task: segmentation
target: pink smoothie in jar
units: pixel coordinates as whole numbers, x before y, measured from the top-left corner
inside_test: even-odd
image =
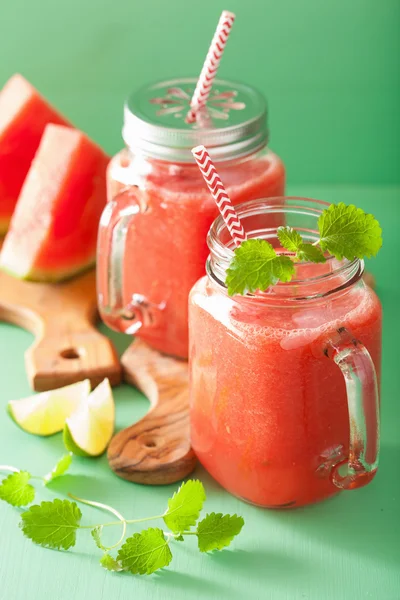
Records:
[[[206,235],[218,211],[190,152],[191,148],[201,143],[207,147],[234,204],[262,197],[283,196],[286,175],[282,161],[267,148],[266,108],[264,98],[249,86],[216,80],[207,108],[201,110],[197,123],[187,124],[185,119],[196,80],[190,79],[159,83],[145,88],[132,96],[125,107],[125,122],[123,133],[127,147],[113,158],[108,169],[108,191],[109,203],[104,212],[100,226],[98,252],[98,284],[100,313],[105,323],[116,330],[137,335],[159,351],[186,359],[188,353],[188,294],[195,281],[204,274],[204,265],[208,253]],[[279,215],[271,215],[271,228],[279,225]]]
[[[379,448],[379,388],[381,352],[382,311],[378,296],[362,281],[363,261],[338,261],[331,256],[324,264],[298,263],[292,282],[273,286],[264,293],[229,297],[224,283],[226,270],[232,256],[233,243],[221,218],[214,223],[208,236],[210,253],[207,263],[207,275],[199,280],[191,291],[189,312],[190,356],[191,443],[201,463],[220,484],[233,494],[256,505],[272,508],[292,508],[323,500],[343,489],[352,489],[369,483],[377,471]],[[248,237],[263,237],[279,248],[279,243],[269,225],[268,213],[281,214],[287,224],[296,228],[310,242],[317,240],[317,220],[326,203],[297,198],[286,198],[283,204],[275,200],[246,203],[237,209]]]

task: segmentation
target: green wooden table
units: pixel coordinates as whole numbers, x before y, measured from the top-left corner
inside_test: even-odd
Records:
[[[19,513],[4,503],[0,503],[0,600],[109,600],[219,599],[292,600],[400,600],[400,439],[399,364],[398,354],[400,290],[398,264],[395,260],[399,253],[400,187],[372,187],[306,186],[289,186],[289,193],[336,201],[353,202],[376,215],[384,229],[384,247],[379,256],[368,265],[378,282],[378,292],[384,305],[384,351],[383,356],[381,465],[377,476],[370,486],[356,491],[343,493],[330,501],[308,508],[285,512],[263,510],[244,504],[221,489],[201,467],[196,469],[195,476],[203,480],[208,496],[208,510],[235,512],[244,516],[247,525],[230,549],[214,555],[199,555],[194,539],[184,544],[174,544],[174,558],[169,569],[147,577],[107,573],[97,564],[101,553],[95,548],[88,532],[80,532],[77,546],[69,552],[52,551],[35,546],[18,531]],[[63,452],[61,434],[42,440],[24,433],[10,419],[5,411],[7,401],[30,393],[24,371],[23,352],[33,339],[29,334],[10,325],[0,323],[0,378],[2,382],[0,420],[0,463],[26,468],[33,473],[45,474]],[[68,492],[109,503],[131,518],[160,513],[175,486],[149,487],[129,483],[118,478],[109,470],[105,456],[98,459],[75,459],[70,474],[54,483],[51,489],[40,489],[38,499],[50,499]],[[149,404],[140,393],[125,385],[116,389],[117,429],[124,428],[146,413]],[[83,507],[84,521],[88,523],[108,520],[98,511]],[[128,345],[130,339],[113,335],[121,352]]]

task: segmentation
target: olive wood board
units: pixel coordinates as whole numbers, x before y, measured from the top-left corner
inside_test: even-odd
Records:
[[[93,388],[107,376],[112,386],[119,384],[121,379],[121,368],[117,354],[111,341],[94,327],[98,319],[96,297],[96,271],[92,269],[64,283],[39,283],[20,280],[0,270],[0,321],[10,322],[30,331],[35,335],[35,341],[25,353],[25,366],[30,385],[36,391],[42,391],[58,388],[89,377]]]
[[[155,485],[168,484],[181,480],[192,472],[196,464],[196,458],[190,444],[189,407],[188,362],[160,354],[139,340],[135,340],[122,356],[123,375],[126,382],[136,386],[150,401],[151,408],[143,418],[131,426],[117,433],[112,440],[108,449],[108,460],[111,468],[119,476],[132,482]]]

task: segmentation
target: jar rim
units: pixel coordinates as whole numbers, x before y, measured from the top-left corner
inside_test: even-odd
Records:
[[[294,277],[290,282],[279,282],[271,287],[266,291],[253,294],[248,293],[245,297],[263,299],[283,297],[288,300],[298,301],[324,297],[353,285],[362,277],[364,270],[364,261],[357,258],[350,260],[345,258],[340,261],[329,255],[326,262],[320,265],[330,265],[331,270],[308,277]],[[260,214],[301,214],[316,218],[331,204],[327,202],[304,197],[285,196],[247,201],[235,206],[237,213],[245,227],[245,219]],[[217,283],[226,289],[224,275],[234,255],[234,243],[232,239],[227,246],[221,239],[222,234],[229,236],[227,227],[221,215],[213,222],[208,233],[207,242],[210,252],[206,266],[207,274]],[[286,290],[293,290],[296,286],[305,285],[313,286],[340,277],[343,283],[321,293],[313,293],[302,296],[292,295],[288,298]],[[319,264],[304,261],[298,264],[302,267],[313,264],[317,273]],[[276,236],[277,227],[273,227],[269,229],[269,235],[264,238]],[[246,231],[248,238],[261,237],[258,235],[252,235],[252,231]],[[308,233],[316,234],[316,230]]]

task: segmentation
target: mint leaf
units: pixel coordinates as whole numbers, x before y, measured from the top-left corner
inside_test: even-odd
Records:
[[[349,260],[356,258],[361,258],[375,256],[382,245],[382,231],[378,222],[373,215],[364,212],[363,210],[352,205],[347,206],[343,203],[330,206],[320,214],[318,225],[320,233],[320,245],[323,251],[327,251],[339,260],[346,258]]]
[[[35,490],[33,486],[27,483],[31,480],[31,474],[26,471],[18,471],[20,472],[13,473],[3,480],[0,486],[0,499],[1,499],[16,507],[25,506],[33,501],[35,496]]]
[[[57,478],[63,475],[69,468],[71,464],[72,460],[72,453],[70,453],[63,455],[56,464],[54,468],[44,477],[45,485]]]
[[[244,524],[243,518],[236,515],[222,515],[222,513],[210,513],[203,520],[199,522],[197,530],[198,542],[198,547],[201,552],[207,552],[215,549],[220,550],[225,547],[229,546],[234,537],[239,534]]]
[[[165,523],[173,533],[180,533],[186,531],[197,522],[206,497],[203,484],[197,480],[189,480],[182,484],[176,493],[168,501],[168,509],[163,517]]]
[[[103,529],[103,525],[98,525],[91,530],[91,534],[95,542],[97,547],[102,550],[106,550],[101,541],[101,534]]]
[[[325,263],[326,259],[323,253],[320,248],[309,243],[301,243],[297,251],[296,256],[300,261],[305,261],[315,263]]]
[[[277,234],[278,238],[282,246],[286,249],[292,252],[296,252],[296,258],[300,261],[304,261],[316,263],[322,263],[326,262],[324,255],[320,248],[309,243],[304,243],[299,233],[291,227],[287,226],[285,227],[278,227]]]
[[[117,558],[123,568],[134,574],[150,574],[161,568],[168,566],[172,559],[172,554],[167,541],[162,530],[157,528],[149,528],[128,538],[120,549]]]
[[[22,513],[22,519],[20,526],[25,536],[29,538],[34,542],[42,546],[59,549],[62,548],[66,550],[75,545],[76,539],[76,531],[79,527],[82,514],[76,503],[65,500],[56,499],[51,502],[46,501],[38,505],[31,506],[26,512]]]
[[[244,242],[234,251],[234,256],[227,271],[226,283],[229,295],[242,294],[254,292],[258,290],[263,291],[280,280],[284,282],[290,281],[295,270],[294,265],[289,257],[282,255],[277,255],[271,244],[265,240],[257,239],[252,239]]]
[[[121,564],[110,555],[106,553],[101,557],[100,562],[101,566],[105,569],[109,571],[121,571],[122,569]]]
[[[282,226],[277,229],[277,236],[283,248],[284,248],[292,252],[297,252],[298,248],[302,245],[303,241],[299,233],[291,227],[287,226]]]

